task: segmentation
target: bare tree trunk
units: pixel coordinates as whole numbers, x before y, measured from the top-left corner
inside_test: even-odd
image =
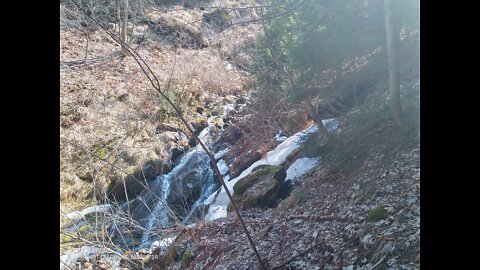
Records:
[[[121,24],[122,26],[121,21],[121,6],[120,1],[122,0],[116,0],[116,16],[118,27],[117,25],[118,33],[119,37],[121,34]]]
[[[125,43],[127,43],[127,38],[128,20],[128,0],[123,0],[123,7],[124,9],[122,26],[121,31],[121,41]],[[125,47],[123,45],[122,48],[122,52],[124,55],[128,54],[128,53]]]
[[[197,141],[208,156],[214,166],[213,168],[218,179],[221,183],[233,207],[247,238],[258,261],[259,267],[262,270],[266,270],[268,269],[262,259],[251,237],[240,213],[225,182],[213,154],[209,150],[202,141],[196,134],[183,116],[182,112],[165,94],[160,87],[160,83],[155,75],[149,66],[141,56],[127,44],[120,39],[114,34],[110,32],[92,17],[86,14],[93,21],[114,40],[122,45],[122,49],[132,56],[142,70],[144,74],[150,82],[153,88],[170,104],[193,137]],[[74,0],[72,2],[81,10],[86,13],[84,9]],[[128,7],[127,0],[125,0],[126,6]],[[128,11],[125,12],[128,16]]]
[[[400,100],[400,87],[398,77],[396,48],[395,46],[396,32],[393,25],[392,21],[392,17],[391,0],[384,0],[385,20],[385,26],[387,46],[388,63],[389,73],[389,82],[390,100],[390,104],[394,121],[397,126],[402,126],[401,118],[402,112],[402,108]]]
[[[329,133],[327,129],[324,125],[317,111],[312,103],[308,101],[307,101],[303,103],[306,107],[307,111],[314,122],[320,130],[322,134],[326,134],[325,135],[329,141],[332,137],[332,134]]]

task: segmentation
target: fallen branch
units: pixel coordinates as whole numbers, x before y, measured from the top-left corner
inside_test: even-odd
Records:
[[[348,219],[344,217],[332,216],[325,216],[307,215],[294,215],[296,216],[291,216],[286,219],[288,220],[301,219],[305,220],[322,221],[339,221],[344,222],[348,221]]]
[[[75,238],[83,242],[92,246],[93,246],[105,249],[106,251],[114,254],[118,256],[128,262],[132,265],[139,268],[143,270],[144,268],[141,267],[136,263],[132,261],[128,258],[120,253],[119,253],[114,250],[107,247],[96,244],[95,243],[85,239],[73,234],[67,232],[61,231],[59,232],[70,237]]]
[[[381,258],[374,266],[373,265],[371,269],[373,270],[374,269],[380,265],[384,260],[386,257],[385,255],[383,258],[382,256],[382,260]]]
[[[144,74],[150,82],[152,86],[172,107],[175,111],[177,115],[187,128],[190,133],[206,153],[214,166],[213,167],[218,179],[222,185],[236,213],[244,231],[251,246],[257,258],[261,270],[267,269],[264,264],[260,256],[244,222],[228,188],[219,169],[215,158],[205,145],[195,133],[192,127],[188,123],[184,117],[182,112],[161,89],[160,84],[155,74],[141,56],[126,43],[117,36],[108,30],[92,17],[74,0],[71,1],[89,18],[93,21],[116,42],[122,46],[122,51],[132,56],[142,70]]]

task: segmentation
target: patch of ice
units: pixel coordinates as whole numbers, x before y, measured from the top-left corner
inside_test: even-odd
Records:
[[[105,254],[101,248],[92,246],[83,246],[80,248],[75,248],[69,251],[65,254],[60,257],[60,270],[67,269],[72,269],[79,258],[84,257],[90,257],[96,254],[101,253],[105,255],[106,260],[110,264],[111,268],[109,269],[115,269],[119,266],[120,262],[120,257],[114,254]]]
[[[212,202],[215,198],[216,194],[218,194],[221,189],[219,189],[216,191],[207,198],[203,203],[204,205],[208,205],[208,204],[212,203]]]
[[[281,142],[287,139],[289,137],[285,136],[280,135],[282,134],[282,130],[280,129],[274,137],[275,141],[280,142]]]
[[[326,119],[322,120],[323,125],[324,125],[328,132],[333,132],[338,129],[339,125],[339,121],[333,118],[329,118],[331,119]]]
[[[221,175],[224,175],[229,171],[229,167],[225,164],[227,163],[222,159],[220,159],[217,163],[217,165],[220,171]]]
[[[318,164],[319,160],[318,158],[299,158],[287,169],[286,173],[287,175],[285,180],[293,180],[305,174],[312,169]]]
[[[261,165],[279,165],[283,163],[288,155],[298,148],[300,140],[306,135],[310,134],[318,130],[317,126],[314,125],[306,129],[295,134],[284,141],[273,150],[268,152],[265,158],[258,160],[245,170],[237,177],[226,183],[228,189],[233,195],[233,186],[241,179],[248,175],[257,167]],[[212,202],[206,215],[204,220],[208,221],[227,216],[227,208],[229,201],[229,199],[224,189],[222,187],[216,197],[217,191],[205,201]]]
[[[283,136],[282,137],[279,133],[274,136],[275,141],[280,142],[282,142],[288,138],[289,137]]]
[[[158,247],[162,247],[165,248],[171,245],[174,241],[176,237],[177,236],[172,236],[174,237],[171,237],[159,240],[156,241],[151,244],[150,249],[151,252]]]
[[[218,152],[214,155],[214,158],[217,160],[221,158],[227,153],[229,152],[230,148],[227,148]]]
[[[211,205],[209,209],[209,213],[205,216],[205,220],[210,221],[208,220],[213,220],[228,216],[227,215],[227,208],[222,205]]]
[[[230,63],[226,61],[224,61],[224,63],[226,67],[227,70],[231,70],[235,69],[235,66]]]
[[[69,213],[64,216],[69,219],[75,221],[82,219],[87,215],[91,213],[100,212],[104,212],[109,210],[113,207],[109,204],[105,204],[103,205],[98,205],[86,208],[81,211],[76,211]]]

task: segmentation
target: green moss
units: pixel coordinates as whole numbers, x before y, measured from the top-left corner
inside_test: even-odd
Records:
[[[257,196],[248,196],[246,200],[247,203],[249,207],[257,205],[259,197]]]
[[[255,171],[249,176],[238,181],[233,188],[234,189],[233,200],[239,208],[246,209],[252,207],[274,207],[278,199],[280,187],[279,181],[274,176],[281,168],[281,166],[265,166],[267,167],[262,167]],[[232,210],[232,206],[230,204],[227,208],[228,212]]]
[[[100,222],[101,214],[97,213],[92,213],[85,215],[85,217],[84,217],[87,222],[93,226],[95,226],[95,224],[97,221]]]
[[[75,238],[72,237],[65,234],[60,234],[60,244],[70,243],[71,242],[75,241]]]
[[[250,187],[252,186],[260,180],[260,178],[256,177],[248,177],[240,180],[236,183],[235,184],[233,188],[234,192],[234,194],[241,195]]]
[[[230,201],[227,207],[227,213],[229,213],[233,210],[233,206],[231,202]]]
[[[268,182],[266,187],[268,188],[266,189],[270,189],[274,187],[278,184],[278,181],[274,178],[272,177]]]
[[[108,151],[109,150],[105,148],[101,148],[96,151],[96,155],[100,158],[104,159],[106,156]]]
[[[369,221],[378,221],[386,218],[387,216],[387,210],[380,206],[372,210],[369,214],[366,220]]]
[[[242,194],[249,188],[261,180],[270,175],[272,175],[278,171],[281,167],[279,166],[267,166],[267,167],[259,169],[259,170],[255,172],[251,175],[240,180],[234,185],[233,189],[235,194],[241,195]],[[271,179],[269,182],[269,187],[271,187],[271,184],[275,185],[277,183],[276,180],[272,178],[274,180],[273,184]]]
[[[191,262],[193,257],[191,253],[188,250],[184,252],[182,256],[181,266],[181,270],[182,269],[188,268]]]

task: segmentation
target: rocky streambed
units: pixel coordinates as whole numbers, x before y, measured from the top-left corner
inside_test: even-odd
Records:
[[[130,250],[135,254],[139,254],[151,256],[155,252],[164,253],[168,251],[168,246],[179,234],[178,228],[187,225],[194,227],[205,220],[209,221],[227,216],[229,201],[225,196],[225,192],[214,179],[212,165],[206,154],[199,146],[195,146],[173,161],[178,164],[168,173],[159,175],[148,184],[149,189],[142,190],[136,198],[114,207],[108,211],[109,221],[105,224],[111,248],[121,253],[125,250]],[[227,116],[236,114],[235,107],[241,108],[232,98],[233,102],[224,104],[223,111],[208,118],[208,125],[200,132],[199,136],[214,152],[219,167],[229,188],[234,195],[237,203],[244,209],[252,207],[272,207],[289,194],[292,188],[291,180],[300,176],[308,171],[319,160],[299,159],[293,169],[287,170],[281,166],[292,152],[299,147],[299,143],[303,137],[316,131],[315,125],[284,140],[264,158],[252,164],[232,180],[229,175],[230,166],[221,158],[230,150],[228,145],[215,143],[218,138],[218,122]],[[62,256],[61,269],[67,265],[72,266],[80,260],[84,260],[100,250],[109,254],[105,249],[89,248],[84,246],[70,251]],[[121,256],[110,253],[110,267],[116,268],[120,267]],[[338,123],[334,120],[326,120],[325,124],[334,123],[338,128]]]

